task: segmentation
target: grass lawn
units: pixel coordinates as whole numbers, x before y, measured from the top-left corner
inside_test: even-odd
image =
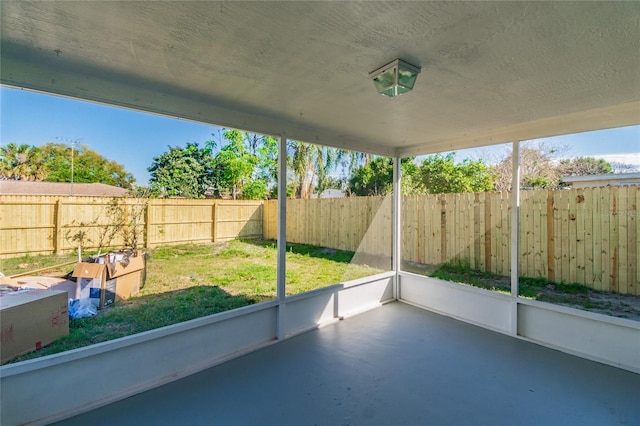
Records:
[[[185,245],[161,247],[149,251],[147,281],[137,297],[116,304],[99,312],[97,316],[70,321],[70,334],[36,352],[29,353],[13,360],[15,362],[69,350],[157,328],[276,298],[276,275],[277,249],[274,241],[249,240],[245,241],[234,240],[229,242],[207,245]],[[287,244],[287,294],[295,294],[337,283],[375,274],[383,271],[364,265],[349,264],[355,253],[297,244]],[[59,256],[32,256],[2,260],[1,270],[6,276],[74,260],[75,255]],[[66,273],[73,269],[72,265],[59,268],[58,272]]]

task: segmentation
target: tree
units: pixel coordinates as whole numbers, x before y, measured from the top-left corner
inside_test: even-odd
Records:
[[[73,151],[73,182],[80,183],[102,183],[128,189],[135,183],[135,178],[129,173],[119,163],[109,160],[98,153],[90,149],[85,145],[81,145]],[[47,174],[44,180],[50,182],[72,182],[72,149],[68,144],[54,143],[48,143],[40,147],[42,157]]]
[[[242,198],[247,199],[255,200],[264,199],[268,198],[269,192],[266,184],[263,180],[257,179],[258,180],[253,180],[247,183],[243,188],[242,194]]]
[[[612,165],[603,159],[596,159],[592,157],[577,157],[577,158],[561,160],[557,168],[558,174],[561,176],[581,176],[586,175],[609,174],[614,172]]]
[[[289,141],[287,145],[289,152],[287,158],[288,164],[294,175],[293,180],[294,193],[296,198],[306,199],[310,198],[312,192],[315,173],[314,154],[317,148],[313,145],[296,141]]]
[[[363,196],[374,196],[385,195],[391,192],[393,185],[393,167],[391,159],[386,157],[380,157],[371,161],[368,165],[357,168],[353,173],[349,181],[349,192],[354,195]]]
[[[324,146],[294,141],[290,141],[288,145],[288,164],[293,173],[293,186],[296,198],[301,198],[305,199],[310,198],[315,189],[318,194],[329,188],[331,174],[344,156],[346,151]]]
[[[222,148],[215,158],[214,174],[217,187],[220,192],[230,192],[233,199],[244,198],[242,193],[245,185],[253,182],[252,177],[258,163],[258,157],[247,150],[244,143],[244,138],[242,132],[235,130],[228,130],[223,135],[230,142]],[[252,185],[252,195],[264,192],[264,194],[261,198],[266,196],[266,184],[259,185],[259,189],[264,187],[264,191],[256,191],[257,185]]]
[[[374,157],[372,154],[346,150],[344,149],[337,149],[337,157],[338,163],[342,164],[348,171],[350,175],[357,169],[360,167],[368,165],[369,163]]]
[[[277,190],[278,156],[278,139],[273,137],[230,129],[222,129],[212,135],[222,147],[214,157],[212,168],[212,176],[214,195],[220,197],[228,196],[237,199],[264,199]],[[215,151],[216,142],[210,140],[208,147]]]
[[[69,145],[57,143],[48,143],[39,147],[31,146],[24,144],[19,145],[11,143],[4,147],[0,148],[0,178],[5,179],[57,182],[72,182],[72,149]],[[83,183],[103,183],[129,189],[135,181],[134,177],[126,171],[122,165],[104,158],[100,154],[82,145],[73,152],[73,181]]]
[[[186,147],[169,147],[169,151],[154,159],[152,166],[148,169],[151,173],[150,181],[152,193],[157,196],[170,197],[202,198],[206,194],[221,197],[227,196],[236,199],[266,199],[269,193],[269,185],[276,183],[278,144],[275,138],[228,129],[220,132],[218,140],[206,141],[204,148],[200,148],[197,143],[188,143]],[[218,143],[225,144],[214,154]]]
[[[325,190],[328,189],[335,189],[344,191],[347,189],[348,185],[348,180],[345,178],[333,176],[332,177],[331,175],[327,177]],[[317,192],[321,193],[320,191]]]
[[[20,144],[11,143],[0,148],[0,179],[38,181],[44,179],[48,172],[42,157],[42,152],[39,148],[25,144]]]
[[[316,154],[316,167],[317,183],[316,188],[318,195],[322,194],[325,190],[329,188],[330,182],[330,173],[336,166],[338,162],[339,156],[338,150],[336,149],[324,146],[318,146]]]
[[[174,197],[203,198],[206,190],[210,189],[212,182],[212,168],[214,161],[210,148],[200,148],[197,143],[188,143],[184,148],[169,146],[169,150],[158,157],[154,157],[152,164],[147,170],[151,173],[150,188],[153,195],[164,198]]]
[[[477,160],[465,159],[457,165],[454,161],[455,154],[454,152],[445,155],[439,154],[428,156],[418,167],[419,192],[424,193],[459,193],[492,191],[494,187],[495,174],[491,170],[482,160]]]
[[[559,161],[552,159],[562,151],[566,151],[567,147],[552,148],[542,143],[520,147],[520,187],[532,189],[553,189],[562,185],[562,176],[576,176],[596,174],[607,174],[614,173],[614,166],[604,160],[591,157],[578,157],[570,159],[563,159]],[[498,177],[496,184],[496,190],[503,191],[511,189],[512,165],[512,154],[508,153],[493,169]]]
[[[390,194],[393,189],[393,160],[388,157],[377,157],[370,160],[364,165],[359,167],[353,172],[348,184],[348,193],[360,196],[378,196]],[[416,192],[416,179],[418,170],[413,157],[402,158],[400,163],[402,176],[401,183],[401,194],[406,195]]]
[[[522,188],[545,189],[552,189],[558,187],[560,183],[560,175],[551,158],[557,151],[542,144],[533,147],[520,147],[520,185]],[[512,171],[512,155],[509,151],[506,156],[496,165],[492,169],[493,173],[497,176],[495,187],[496,191],[506,191],[511,189]]]
[[[254,174],[254,178],[262,180],[266,185],[268,189],[277,188],[278,166],[278,139],[270,136],[264,136],[256,150],[256,154],[258,158],[258,163],[256,172]]]

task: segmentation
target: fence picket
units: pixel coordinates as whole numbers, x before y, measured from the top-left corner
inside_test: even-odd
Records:
[[[628,272],[627,267],[628,245],[627,235],[629,231],[628,220],[628,187],[622,187],[618,194],[617,216],[618,220],[618,229],[619,235],[617,244],[618,246],[618,287],[617,292],[622,293],[628,293]]]

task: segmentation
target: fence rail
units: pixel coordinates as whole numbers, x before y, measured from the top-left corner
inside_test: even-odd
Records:
[[[640,295],[640,284],[636,266],[640,263],[638,205],[640,198],[640,186],[627,186],[548,191],[525,191],[521,193],[519,232],[519,272],[521,276],[544,277],[552,281],[581,283],[598,290]],[[402,229],[401,253],[403,261],[434,265],[455,261],[468,262],[471,268],[508,276],[511,269],[511,202],[509,193],[495,193],[422,195],[403,197],[401,217]],[[49,254],[73,250],[77,245],[73,238],[82,236],[88,241],[100,241],[100,232],[112,225],[108,212],[113,199],[90,197],[0,196],[0,258],[28,254]],[[185,200],[153,200],[144,200],[143,213],[135,224],[141,246],[151,247],[163,244],[222,241],[238,238],[262,237],[272,239],[277,237],[277,201]],[[390,197],[353,197],[346,198],[287,201],[287,241],[350,251],[368,255],[390,257],[392,244],[392,203]],[[141,200],[123,199],[128,222],[132,223]]]

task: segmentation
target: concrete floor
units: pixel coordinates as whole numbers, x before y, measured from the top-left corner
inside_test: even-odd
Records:
[[[59,423],[63,425],[129,425],[152,424],[199,425],[617,425],[640,425],[640,375],[568,355],[396,302],[323,328],[296,337],[183,379]]]

